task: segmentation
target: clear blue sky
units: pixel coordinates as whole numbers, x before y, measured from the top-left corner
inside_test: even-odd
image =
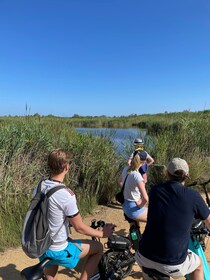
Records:
[[[97,116],[103,115],[112,116],[118,116],[134,114],[151,114],[165,112],[177,112],[185,110],[196,111],[210,109],[210,0],[205,0],[0,0],[0,115],[26,115],[26,105],[29,114],[52,115],[69,117],[75,114]]]

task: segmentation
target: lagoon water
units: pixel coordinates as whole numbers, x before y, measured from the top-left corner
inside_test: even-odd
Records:
[[[123,129],[121,128],[76,128],[76,130],[80,133],[89,133],[98,136],[105,136],[109,138],[113,143],[117,151],[121,153],[124,151],[129,153],[130,151],[133,147],[133,142],[136,137],[144,139],[146,132],[143,130],[138,129],[134,128]]]

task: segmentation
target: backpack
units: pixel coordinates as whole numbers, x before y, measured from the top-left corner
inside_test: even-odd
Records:
[[[38,185],[36,194],[31,201],[28,209],[25,216],[24,221],[21,237],[22,248],[26,255],[32,258],[37,258],[45,253],[46,250],[48,250],[53,241],[50,235],[49,223],[49,219],[48,198],[59,189],[65,188],[65,185],[59,185],[54,187],[45,194],[41,192],[42,180]]]

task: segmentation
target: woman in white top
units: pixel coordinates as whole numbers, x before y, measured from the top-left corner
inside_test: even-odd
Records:
[[[126,166],[123,170],[121,175],[118,181],[119,185],[122,187],[125,180],[124,193],[124,199],[123,208],[124,212],[128,218],[135,220],[139,222],[147,222],[147,209],[145,206],[148,201],[148,197],[146,189],[144,180],[139,172],[139,168],[145,163],[147,155],[146,151],[140,150],[134,152],[134,156],[131,162],[130,166]]]

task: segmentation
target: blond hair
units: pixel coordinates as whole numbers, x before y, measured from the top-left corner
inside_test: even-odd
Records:
[[[131,161],[131,163],[129,167],[128,172],[129,173],[131,172],[139,169],[139,166],[145,163],[145,161],[142,161],[140,158],[139,154],[137,152],[136,154]]]

